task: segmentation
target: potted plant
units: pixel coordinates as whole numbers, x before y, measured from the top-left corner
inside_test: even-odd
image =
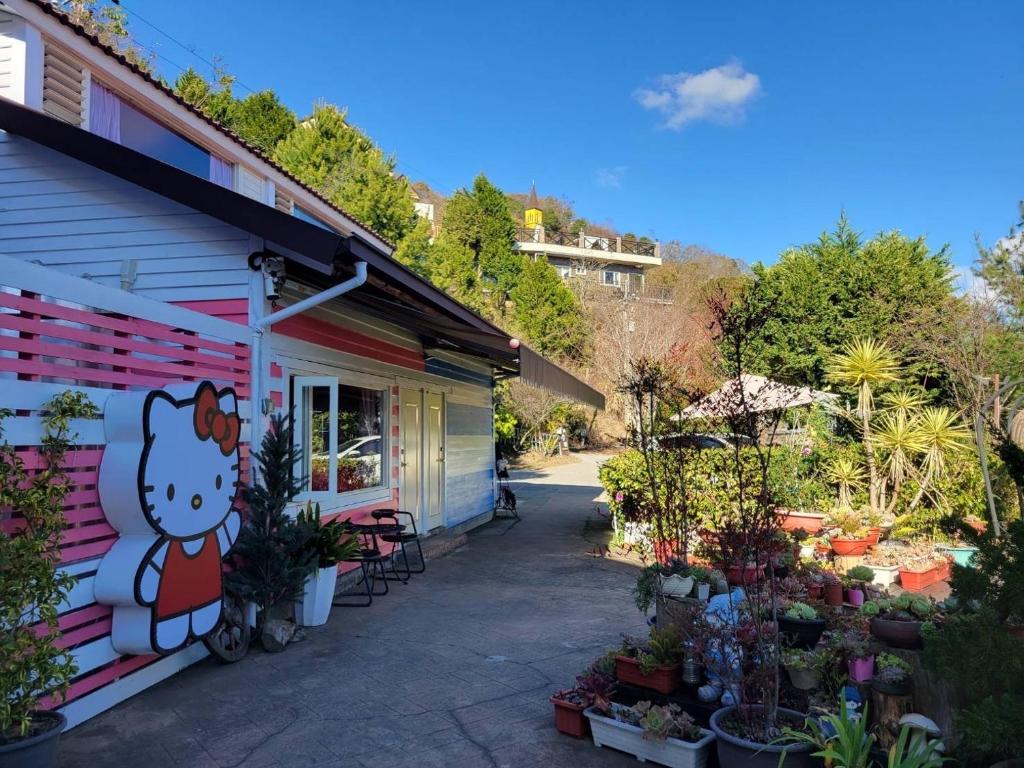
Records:
[[[809,756],[827,761],[825,765],[841,768],[864,768],[875,765],[872,752],[877,737],[868,728],[867,706],[862,714],[849,709],[846,696],[839,695],[838,711],[817,717],[807,717],[802,728],[785,727],[779,741],[802,745],[809,751],[816,750]],[[891,761],[890,768],[896,768]]]
[[[669,694],[678,688],[681,682],[680,669],[685,652],[679,630],[673,627],[662,628],[652,627],[647,642],[639,642],[627,638],[615,660],[615,675],[619,681],[628,684],[651,689],[664,694]]]
[[[0,615],[0,764],[46,768],[55,764],[59,737],[67,721],[62,714],[40,708],[44,699],[60,704],[77,669],[73,653],[59,645],[58,610],[76,581],[74,577],[58,569],[60,558],[59,546],[65,524],[63,505],[73,486],[63,462],[74,442],[71,419],[96,417],[97,411],[82,392],[65,391],[51,399],[42,409],[43,435],[39,451],[44,464],[39,472],[28,472],[22,456],[6,440],[0,448],[0,505],[6,525],[0,528],[0,579],[3,583]],[[9,409],[0,409],[0,439],[3,435],[3,421],[15,414]]]
[[[659,586],[662,594],[669,597],[676,598],[687,597],[693,589],[694,581],[690,567],[685,560],[672,557],[659,573]]]
[[[826,648],[806,650],[799,648],[788,648],[783,651],[782,658],[782,663],[787,672],[794,687],[805,691],[817,688],[821,682],[821,669],[824,663],[831,663],[835,661],[833,654]]]
[[[609,705],[616,686],[614,678],[600,671],[600,660],[587,670],[586,674],[578,676],[574,688],[555,693],[550,700],[554,707],[556,729],[562,733],[578,738],[586,736],[589,730],[589,722],[583,711],[592,706],[605,710]]]
[[[590,720],[594,744],[599,747],[609,746],[635,756],[642,762],[650,761],[673,768],[705,768],[710,747],[716,738],[711,731],[699,727],[692,717],[675,704],[655,705],[648,701],[642,701],[631,707],[613,703],[603,711],[595,705],[584,713]]]
[[[269,429],[264,433],[259,450],[251,455],[259,470],[257,483],[244,491],[248,514],[229,557],[232,568],[225,576],[226,587],[241,599],[256,604],[256,633],[266,649],[282,650],[294,634],[294,625],[290,620],[293,602],[303,593],[307,575],[316,570],[316,554],[308,548],[309,539],[307,527],[299,524],[287,511],[288,504],[302,488],[300,479],[293,474],[299,453],[292,439],[291,416],[276,414],[271,416]]]
[[[962,567],[972,567],[973,558],[978,549],[977,547],[963,543],[955,543],[953,544],[936,546],[936,548],[939,553],[949,558],[953,563]]]
[[[921,630],[924,623],[933,620],[938,612],[934,602],[930,600],[905,593],[897,597],[867,601],[860,609],[861,614],[869,618],[870,631],[872,635],[893,647],[909,649],[921,648]]]
[[[695,565],[690,567],[690,574],[694,580],[693,595],[702,602],[707,602],[710,596],[712,577],[712,572],[708,569],[702,566]]]
[[[875,657],[875,673],[871,682],[872,688],[882,694],[889,695],[906,695],[910,692],[911,684],[911,665],[903,659],[893,654],[881,653]]]
[[[815,535],[822,529],[826,515],[822,513],[802,510],[787,509],[779,512],[779,518],[782,529],[788,532],[802,531],[811,536]]]
[[[949,560],[945,557],[930,556],[924,560],[905,565],[899,569],[900,583],[903,588],[908,591],[921,591],[949,576]]]
[[[326,623],[330,614],[336,586],[338,563],[357,555],[360,550],[358,539],[347,531],[347,523],[336,519],[325,524],[321,523],[320,505],[307,502],[307,507],[298,514],[296,522],[307,529],[307,544],[299,556],[305,562],[311,555],[316,561],[315,568],[306,578],[302,595],[295,601],[295,620],[301,626],[319,626]]]
[[[838,607],[843,605],[844,592],[842,583],[836,574],[830,571],[824,571],[822,574],[824,598],[827,605]]]
[[[826,628],[826,620],[820,617],[816,609],[804,602],[795,602],[779,615],[779,631],[782,636],[792,647],[806,649],[814,648]]]
[[[864,603],[865,597],[866,584],[872,582],[874,578],[874,571],[869,567],[861,565],[848,570],[846,574],[846,582],[847,586],[846,593],[847,601],[852,605],[860,607]]]
[[[850,629],[834,631],[830,639],[830,644],[845,658],[850,679],[855,682],[865,682],[871,679],[874,668],[874,657],[869,648],[869,635],[861,630],[850,628]]]
[[[830,537],[831,550],[838,556],[858,556],[866,553],[870,543],[868,532],[859,514],[850,509],[837,511],[832,517],[831,525],[836,531]]]

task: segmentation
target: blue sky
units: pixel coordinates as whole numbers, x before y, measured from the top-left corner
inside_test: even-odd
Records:
[[[1006,233],[1024,193],[1024,48],[1017,33],[1024,27],[1024,3],[938,0],[848,3],[798,2],[562,2],[558,3],[400,2],[233,3],[226,0],[123,0],[125,6],[208,59],[218,56],[246,87],[272,87],[300,115],[319,97],[348,106],[351,120],[398,157],[401,170],[449,194],[482,171],[508,191],[526,191],[534,179],[540,193],[567,196],[582,216],[641,234],[699,244],[749,262],[773,260],[784,247],[813,239],[845,210],[855,227],[869,234],[891,228],[926,237],[933,248],[948,242],[958,266],[975,259],[974,233],[991,240]],[[172,80],[178,65],[206,65],[139,20],[128,16],[138,42],[159,52],[158,69]]]

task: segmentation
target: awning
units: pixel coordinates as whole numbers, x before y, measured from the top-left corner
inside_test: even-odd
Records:
[[[527,383],[601,410],[605,409],[605,399],[604,395],[555,364],[551,362],[524,345],[519,345],[520,379]]]

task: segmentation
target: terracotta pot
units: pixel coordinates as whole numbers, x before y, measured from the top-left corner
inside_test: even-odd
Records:
[[[830,541],[832,551],[839,556],[845,556],[864,555],[867,551],[869,544],[869,538],[837,537],[833,537]]]
[[[653,541],[653,547],[654,555],[657,562],[662,565],[667,565],[671,560],[675,558],[679,548],[679,544],[678,540],[669,540],[665,541]]]
[[[878,545],[880,539],[881,533],[881,527],[872,527],[868,529],[868,534],[867,538],[869,543],[869,547],[873,547]]]
[[[987,521],[981,520],[968,520],[967,524],[979,533],[984,533],[987,529],[988,525]]]
[[[865,682],[871,679],[874,673],[874,656],[869,656],[865,658],[853,659],[847,659],[847,666],[850,679],[855,682]]]
[[[639,662],[634,659],[624,656],[616,656],[616,677],[619,681],[627,684],[650,689],[663,694],[673,693],[681,685],[681,678],[680,665],[656,668],[651,674],[645,675],[640,672]]]
[[[865,600],[865,595],[863,589],[859,588],[850,588],[846,590],[846,594],[847,602],[854,606],[862,606]]]
[[[944,574],[949,569],[948,562],[943,563],[937,563],[932,567],[926,570],[922,571],[911,570],[902,568],[899,571],[901,587],[908,591],[920,591],[944,579]]]
[[[843,605],[843,587],[841,583],[830,584],[824,584],[824,596],[826,604],[835,607]]]
[[[799,690],[811,690],[817,687],[820,683],[820,673],[815,670],[801,669],[785,666],[793,686]]]
[[[581,738],[590,734],[589,721],[583,714],[585,707],[553,697],[549,701],[554,705],[555,721],[556,729],[560,732],[576,738]]]
[[[729,584],[735,586],[740,586],[757,583],[763,575],[764,566],[755,566],[749,565],[745,566],[731,565],[726,569],[726,577]]]
[[[922,646],[921,629],[921,621],[902,621],[873,617],[870,621],[870,631],[872,635],[893,647],[907,649],[918,649]]]
[[[812,584],[807,587],[808,595],[809,599],[819,599],[822,597],[824,590],[824,586],[821,584]]]
[[[820,531],[823,526],[825,515],[818,513],[790,510],[779,514],[778,517],[781,528],[786,531],[791,532],[802,530],[806,532],[810,535],[814,535]]]

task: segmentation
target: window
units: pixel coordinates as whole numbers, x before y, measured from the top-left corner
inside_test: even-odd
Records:
[[[309,211],[298,204],[294,204],[292,213],[296,217],[330,231],[338,233],[336,229]]]
[[[570,276],[570,267],[566,266],[558,266],[557,268],[559,275],[562,279],[568,279]]]
[[[120,144],[203,178],[210,178],[210,153],[170,130],[121,99],[120,104]]]
[[[380,486],[382,482],[382,467],[383,459],[382,448],[383,407],[384,395],[383,391],[340,385],[337,422],[339,440],[337,478],[337,493]]]
[[[612,270],[605,270],[602,274],[602,284],[610,286],[621,286],[622,282],[622,273]]]
[[[578,276],[583,276],[587,275],[587,269],[585,265],[579,264],[575,264],[573,268],[574,274]]]
[[[296,405],[295,433],[298,447],[301,451],[300,464],[296,471],[303,479],[303,491],[311,498],[322,498],[349,492],[384,487],[386,475],[386,390],[340,384],[336,377],[313,377],[293,377],[292,382],[293,401]]]

